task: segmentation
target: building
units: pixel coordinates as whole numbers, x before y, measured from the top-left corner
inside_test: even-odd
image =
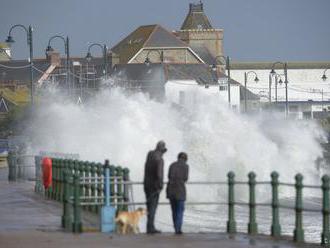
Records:
[[[308,118],[325,118],[329,116],[330,110],[330,80],[321,77],[324,75],[326,68],[330,68],[330,62],[287,62],[287,73],[288,83],[286,87],[283,64],[277,64],[274,68],[274,62],[237,62],[232,64],[231,77],[240,82],[244,82],[244,73],[251,71],[255,72],[258,76],[259,82],[254,81],[254,75],[248,75],[247,88],[256,95],[260,97],[260,105],[254,106],[248,104],[248,109],[252,110],[256,108],[271,109],[285,113],[287,108],[287,113],[290,117],[299,119]],[[270,77],[270,73],[273,67],[277,75]],[[287,100],[286,97],[286,89],[287,87]],[[244,102],[244,94],[243,99]]]
[[[0,62],[3,61],[7,61],[11,59],[11,51],[9,46],[5,43],[0,43]]]
[[[203,3],[189,4],[189,11],[179,31],[170,32],[160,25],[154,25],[140,26],[111,49],[112,55],[111,61],[115,65],[112,76],[116,79],[118,85],[124,87],[135,88],[147,92],[151,97],[162,98],[169,95],[165,93],[171,91],[171,95],[175,96],[173,100],[177,103],[191,102],[187,94],[189,88],[196,87],[201,90],[207,89],[218,93],[223,100],[228,99],[228,77],[224,71],[224,65],[217,62],[219,57],[223,57],[223,29],[214,29],[204,12]],[[238,109],[241,101],[241,92],[244,92],[244,88],[236,81],[230,78],[231,102],[232,107]],[[253,99],[258,98],[249,91],[248,97]],[[177,92],[173,93],[172,87],[176,88]],[[185,85],[189,87],[181,87]]]

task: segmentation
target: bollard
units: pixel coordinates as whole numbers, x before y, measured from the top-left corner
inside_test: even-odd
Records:
[[[249,180],[248,185],[249,183],[249,216],[248,233],[251,234],[257,234],[258,230],[257,224],[256,221],[256,210],[255,193],[256,179],[256,175],[254,172],[250,172],[248,175]]]
[[[271,173],[271,177],[272,195],[272,217],[271,234],[273,237],[277,237],[281,236],[281,226],[279,220],[279,205],[278,194],[278,190],[279,180],[278,182],[279,174],[275,171]]]
[[[73,189],[74,195],[73,209],[74,213],[74,221],[72,225],[72,229],[74,233],[81,233],[82,231],[81,213],[80,198],[80,176],[77,174],[76,173],[73,177],[73,181],[74,191]]]
[[[63,171],[63,208],[62,223],[62,227],[67,231],[71,231],[71,223],[72,221],[70,213],[70,205],[69,198],[70,200],[69,181],[69,174],[65,171]]]
[[[236,226],[234,208],[234,203],[235,205],[234,198],[234,193],[235,175],[232,171],[227,174],[228,180],[228,212],[227,231],[229,233],[236,233]]]
[[[296,190],[296,204],[295,208],[296,216],[295,224],[294,237],[294,241],[297,242],[304,242],[304,238],[303,221],[302,210],[303,212],[303,201],[302,197],[303,193],[302,194],[303,186],[303,177],[300,173],[295,176],[296,182],[295,186]]]
[[[115,173],[115,168],[112,164],[110,167],[110,200],[113,205],[115,202],[115,198],[114,198],[116,193],[115,190],[115,180],[114,178],[116,174]]]
[[[329,220],[330,206],[329,199],[330,183],[330,179],[328,175],[324,175],[322,178],[322,182],[323,202],[322,210],[323,216],[323,228],[321,236],[321,244],[324,245],[329,245],[330,243],[330,239]]]
[[[129,182],[130,178],[129,180],[129,169],[127,168],[126,167],[123,171],[123,179],[125,183],[124,186],[124,200],[123,198],[124,203],[127,203],[129,202],[129,187],[131,186],[126,183]],[[128,211],[128,205],[126,204],[123,206],[123,210],[125,211]]]
[[[110,169],[109,160],[106,160],[104,166],[104,171],[103,169],[104,177],[104,188],[103,186],[104,192],[104,196],[105,200],[104,205],[101,209],[101,222],[100,220],[101,228],[100,226],[101,232],[113,232],[115,228],[115,222],[114,220],[116,211],[114,207],[110,205],[110,175]]]
[[[123,179],[123,171],[122,167],[118,166],[116,169],[116,176],[117,194],[116,193],[117,200],[117,204],[118,202],[117,209],[118,211],[122,211],[123,209],[123,203],[122,205],[123,199],[123,183],[122,185]]]

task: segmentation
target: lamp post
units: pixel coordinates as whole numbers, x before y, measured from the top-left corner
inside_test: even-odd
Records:
[[[276,62],[272,64],[271,70],[270,74],[272,75],[276,75],[275,69],[274,69],[277,64],[281,64],[283,66],[285,81],[284,80],[285,86],[285,110],[286,118],[288,115],[288,84],[287,67],[287,63],[281,62]]]
[[[63,41],[64,43],[66,58],[66,83],[70,91],[69,76],[69,61],[70,57],[69,50],[69,40],[68,35],[65,39],[63,36],[59,35],[54,35],[56,36],[53,36],[49,39],[47,49],[46,47],[46,52],[52,51],[54,49],[51,46],[51,41],[55,39],[59,39]]]
[[[30,24],[30,26],[28,28],[23,25],[19,24],[16,24],[10,28],[6,42],[10,44],[15,42],[11,34],[13,29],[16,28],[22,28],[26,31],[27,39],[27,43],[29,47],[29,51],[30,57],[29,56],[30,70],[30,95],[31,105],[35,104],[34,103],[34,92],[33,73],[33,29]]]
[[[227,89],[228,87],[228,103],[230,107],[231,103],[230,105],[231,101],[230,84],[230,60],[229,56],[218,55],[220,56],[216,56],[215,59],[216,64],[215,64],[211,67],[215,70],[217,69],[216,65],[219,61],[219,64],[224,65],[225,65],[225,69],[227,70],[228,82]]]
[[[150,66],[151,62],[152,63],[149,57],[149,54],[152,52],[157,52],[159,56],[161,63],[162,66],[164,60],[164,56],[163,51],[155,50],[149,50],[146,56],[146,59],[145,59],[144,63],[146,66]],[[161,83],[164,83],[165,85],[165,79],[163,78],[163,74],[161,70],[160,73],[160,79]],[[163,70],[163,65],[162,68]]]
[[[326,68],[328,69],[325,69],[321,78],[324,82],[325,81],[327,80],[326,71],[330,68]]]
[[[278,89],[278,84],[282,85],[283,82],[281,76],[283,75],[279,74],[275,74],[275,101],[277,104],[278,100],[278,93],[277,95]]]
[[[92,58],[91,52],[90,51],[92,47],[97,46],[101,48],[103,56],[103,71],[105,79],[107,79],[107,67],[108,69],[107,60],[107,47],[104,43],[104,45],[102,45],[98,43],[94,43],[90,45],[89,45],[86,57],[87,61],[90,62]]]
[[[247,71],[249,72],[245,72],[244,75],[244,85],[245,89],[244,94],[244,107],[246,113],[247,111],[247,85],[248,75],[250,74],[254,74],[255,76],[254,82],[255,80],[256,84],[259,80],[256,72],[254,71]]]

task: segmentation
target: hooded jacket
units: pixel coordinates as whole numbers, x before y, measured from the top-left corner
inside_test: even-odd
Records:
[[[162,157],[163,155],[167,150],[163,141],[159,141],[156,146],[156,149],[148,152],[145,164],[144,179],[144,191],[148,194],[156,193],[161,191],[163,187],[163,175],[164,161]]]
[[[178,159],[178,161],[171,164],[169,169],[168,178],[168,183],[166,191],[167,195],[167,198],[177,200],[186,200],[186,192],[185,183],[186,183],[188,179],[189,167],[184,160],[180,159]]]

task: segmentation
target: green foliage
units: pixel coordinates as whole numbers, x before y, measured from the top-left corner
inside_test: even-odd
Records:
[[[26,116],[26,107],[16,106],[11,106],[9,113],[4,117],[5,118],[0,119],[0,136],[7,136],[10,134],[15,132],[17,130],[15,130],[18,123],[23,120]]]

